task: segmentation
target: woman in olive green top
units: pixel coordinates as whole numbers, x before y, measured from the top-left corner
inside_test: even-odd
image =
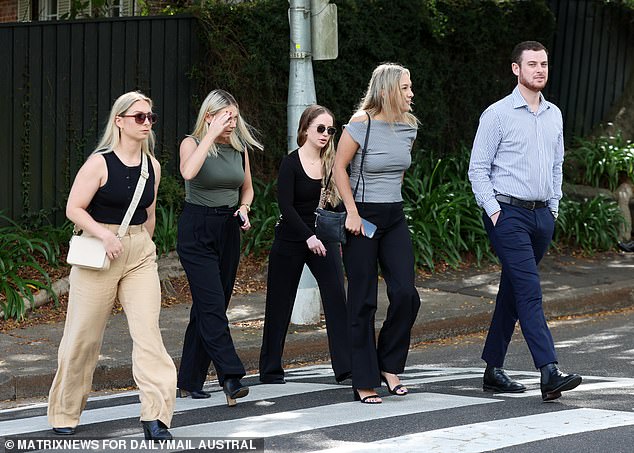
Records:
[[[190,321],[185,334],[182,357],[178,377],[178,397],[207,398],[211,395],[202,389],[210,363],[214,363],[219,382],[225,392],[229,406],[235,405],[235,399],[248,395],[248,388],[239,381],[245,374],[245,369],[237,354],[230,334],[226,312],[233,289],[240,253],[240,228],[245,231],[250,228],[249,211],[254,194],[247,150],[262,147],[252,134],[253,129],[241,118],[237,102],[230,94],[222,90],[214,90],[207,96],[200,110],[194,132],[182,141],[180,148],[180,171],[185,181],[186,197],[182,214],[179,220],[177,252],[188,278],[192,299]]]

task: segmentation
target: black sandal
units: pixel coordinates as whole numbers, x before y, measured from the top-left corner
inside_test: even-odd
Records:
[[[399,384],[394,387],[395,388],[390,388],[387,378],[383,375],[381,375],[381,379],[385,384],[390,394],[398,396],[405,396],[409,393],[407,389],[403,384]],[[399,392],[397,391],[404,388],[405,392]]]
[[[358,391],[355,389],[353,389],[354,399],[354,401],[360,401],[361,403],[368,404],[380,404],[383,402],[381,401],[369,401],[370,399],[379,398],[381,397],[377,394],[372,394],[361,398]]]

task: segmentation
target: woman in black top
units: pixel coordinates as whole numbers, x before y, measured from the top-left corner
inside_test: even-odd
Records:
[[[160,177],[160,165],[153,155],[155,139],[152,129],[157,120],[150,99],[138,92],[127,92],[115,101],[99,145],[77,173],[68,198],[65,215],[86,235],[100,239],[111,261],[109,269],[95,270],[72,266],[69,278],[70,286],[66,322],[58,353],[58,368],[48,397],[48,418],[56,435],[73,435],[91,390],[93,375],[99,356],[105,328],[116,297],[125,311],[133,344],[132,361],[134,379],[138,386],[143,430],[146,439],[167,440],[173,438],[168,430],[172,419],[175,397],[176,369],[163,344],[159,327],[161,295],[156,259],[156,248],[151,238],[155,227],[155,206]],[[119,237],[119,227],[130,204],[142,171],[142,154],[148,157],[147,181],[126,233]]]
[[[325,314],[332,365],[337,382],[350,378],[350,351],[348,343],[344,283],[339,243],[323,243],[315,236],[315,210],[318,206],[324,177],[334,161],[334,149],[332,137],[337,130],[333,127],[334,115],[325,107],[313,105],[305,110],[300,119],[297,137],[299,148],[284,158],[280,167],[278,179],[278,199],[281,216],[275,231],[275,238],[269,257],[265,320],[262,346],[259,366],[261,383],[285,383],[282,362],[283,348],[304,263],[308,266],[319,284]],[[336,194],[333,188],[331,199],[337,198]]]

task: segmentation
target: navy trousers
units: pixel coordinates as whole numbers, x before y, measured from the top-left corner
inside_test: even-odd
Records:
[[[212,360],[221,386],[225,377],[241,377],[245,375],[245,369],[236,352],[230,333],[226,312],[234,285],[240,253],[240,233],[237,219],[232,214],[235,210],[227,208],[210,208],[186,203],[179,221],[177,251],[182,265],[186,273],[192,296],[192,306],[183,344],[183,352],[178,374],[178,388],[190,391],[201,390],[205,381]]]
[[[557,361],[553,340],[544,315],[538,265],[547,250],[552,238],[555,221],[552,214],[547,207],[532,210],[507,204],[501,204],[501,211],[495,227],[487,214],[483,214],[484,224],[493,247],[502,265],[501,279],[494,312],[482,355],[482,359],[490,366],[502,367],[509,344],[518,319],[536,368]]]

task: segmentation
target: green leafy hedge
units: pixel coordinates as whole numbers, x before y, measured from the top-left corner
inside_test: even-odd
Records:
[[[460,144],[472,142],[479,115],[486,106],[509,92],[516,83],[510,71],[509,54],[515,44],[523,40],[536,39],[548,44],[554,29],[554,18],[544,0],[527,2],[452,0],[334,0],[338,8],[339,54],[337,60],[313,62],[317,101],[333,110],[340,126],[347,121],[365,90],[373,68],[382,61],[400,62],[411,70],[414,87],[415,112],[423,124],[417,141],[427,149],[436,149],[440,157],[458,152]],[[277,0],[257,0],[235,4],[208,2],[193,12],[199,17],[206,50],[204,62],[192,72],[200,84],[201,96],[213,88],[225,88],[235,95],[246,118],[262,131],[266,151],[252,156],[254,172],[269,181],[275,176],[280,158],[287,150],[286,123],[289,65],[289,46],[288,2]]]

